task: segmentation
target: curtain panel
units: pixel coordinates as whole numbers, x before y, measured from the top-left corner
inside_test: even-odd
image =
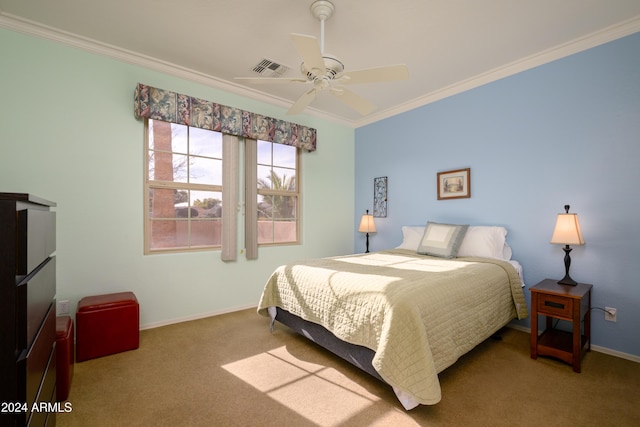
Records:
[[[258,215],[257,170],[255,166],[257,163],[257,141],[254,139],[245,139],[245,165],[244,169],[245,173],[245,241],[246,259],[253,260],[258,258]]]
[[[317,133],[316,129],[223,105],[170,91],[157,88],[138,83],[135,90],[134,103],[134,111],[136,118],[147,118],[212,130],[232,135],[294,146],[311,152],[316,150],[316,141]]]
[[[222,228],[221,259],[224,261],[236,261],[237,257],[237,239],[238,227],[237,214],[239,183],[237,178],[239,173],[239,148],[238,137],[233,135],[223,134],[223,150],[222,183],[223,188],[222,197]]]

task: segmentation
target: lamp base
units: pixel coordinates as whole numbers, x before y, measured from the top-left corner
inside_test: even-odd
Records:
[[[564,278],[557,282],[559,284],[563,285],[576,286],[578,283],[570,277],[567,274]]]
[[[570,255],[569,255],[572,250],[568,244],[563,249],[565,253],[564,261],[565,267],[565,274],[564,278],[557,282],[558,284],[565,285],[576,286],[578,283],[569,276],[569,272],[571,261]]]

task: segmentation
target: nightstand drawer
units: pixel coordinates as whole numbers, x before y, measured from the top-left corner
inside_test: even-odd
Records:
[[[537,310],[538,314],[549,315],[560,318],[571,320],[573,315],[573,299],[565,297],[548,294],[539,294],[538,297]]]

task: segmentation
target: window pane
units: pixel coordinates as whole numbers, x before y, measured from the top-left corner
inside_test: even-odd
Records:
[[[188,127],[184,125],[171,124],[171,143],[172,151],[183,154],[188,154],[187,146],[188,148]]]
[[[291,168],[296,168],[296,156],[297,150],[295,147],[276,143],[277,144],[273,144],[273,165],[276,166]]]
[[[169,189],[153,188],[149,190],[149,214],[150,218],[176,218],[176,208],[178,193],[175,189]]]
[[[187,241],[187,236],[184,231],[184,227],[177,227],[177,221],[173,220],[152,220],[150,223],[150,249],[159,249],[174,248],[178,245],[178,241]],[[181,220],[181,223],[185,224],[187,223]]]
[[[273,228],[274,232],[273,243],[278,243],[297,242],[297,225],[295,221],[289,221],[285,222],[279,221],[281,222],[274,222]]]
[[[260,164],[271,165],[272,161],[271,162],[272,157],[271,156],[272,152],[271,152],[273,143],[259,140],[257,142],[257,162]]]
[[[296,191],[297,184],[294,169],[274,168],[267,166],[258,166],[258,189],[271,189],[279,191]]]
[[[148,148],[151,149],[156,149],[170,151],[171,149],[171,124],[166,122],[150,120],[148,122],[148,137],[149,135]]]
[[[219,132],[196,128],[191,128],[189,138],[189,147],[190,149],[189,154],[194,155],[222,159],[222,134]]]
[[[210,191],[191,191],[192,206],[198,211],[198,218],[221,218],[222,197],[222,193]]]
[[[190,182],[195,183],[215,185],[222,185],[222,161],[217,159],[212,159],[192,156],[189,170],[190,172]]]
[[[273,242],[273,222],[264,220],[258,219],[258,244],[268,244]]]
[[[189,159],[188,156],[179,154],[173,154],[172,171],[173,175],[170,181],[179,182],[188,182],[187,172]],[[156,175],[156,180],[162,180],[166,178]],[[156,157],[160,158],[162,153],[156,152]]]
[[[258,189],[272,189],[271,170],[271,166],[258,166],[257,176],[258,180]]]
[[[149,149],[179,152],[185,154],[187,153],[187,126],[160,121],[155,121],[150,119],[148,128],[149,136]]]
[[[220,246],[222,241],[221,236],[221,226],[222,222],[218,219],[201,219],[199,220],[191,221],[191,238],[190,245],[191,247]]]
[[[278,168],[274,167],[272,179],[273,189],[277,190],[290,191],[295,191],[296,187],[295,170],[290,169]]]
[[[268,196],[258,195],[258,205],[257,203],[258,211],[258,219],[267,219],[271,220],[272,216],[272,205],[273,203],[272,196]]]
[[[150,151],[148,159],[149,169],[149,180],[184,182],[187,182],[187,165],[188,160],[188,156],[159,151]]]
[[[288,221],[295,220],[296,216],[296,207],[297,197],[293,196],[287,196],[273,195],[272,198],[272,218],[275,220],[279,220]]]

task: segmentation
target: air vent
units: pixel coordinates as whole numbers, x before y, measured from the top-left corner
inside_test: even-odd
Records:
[[[257,73],[264,77],[277,77],[281,76],[289,70],[289,67],[275,62],[266,58],[261,60],[258,64],[253,67],[252,70]]]

